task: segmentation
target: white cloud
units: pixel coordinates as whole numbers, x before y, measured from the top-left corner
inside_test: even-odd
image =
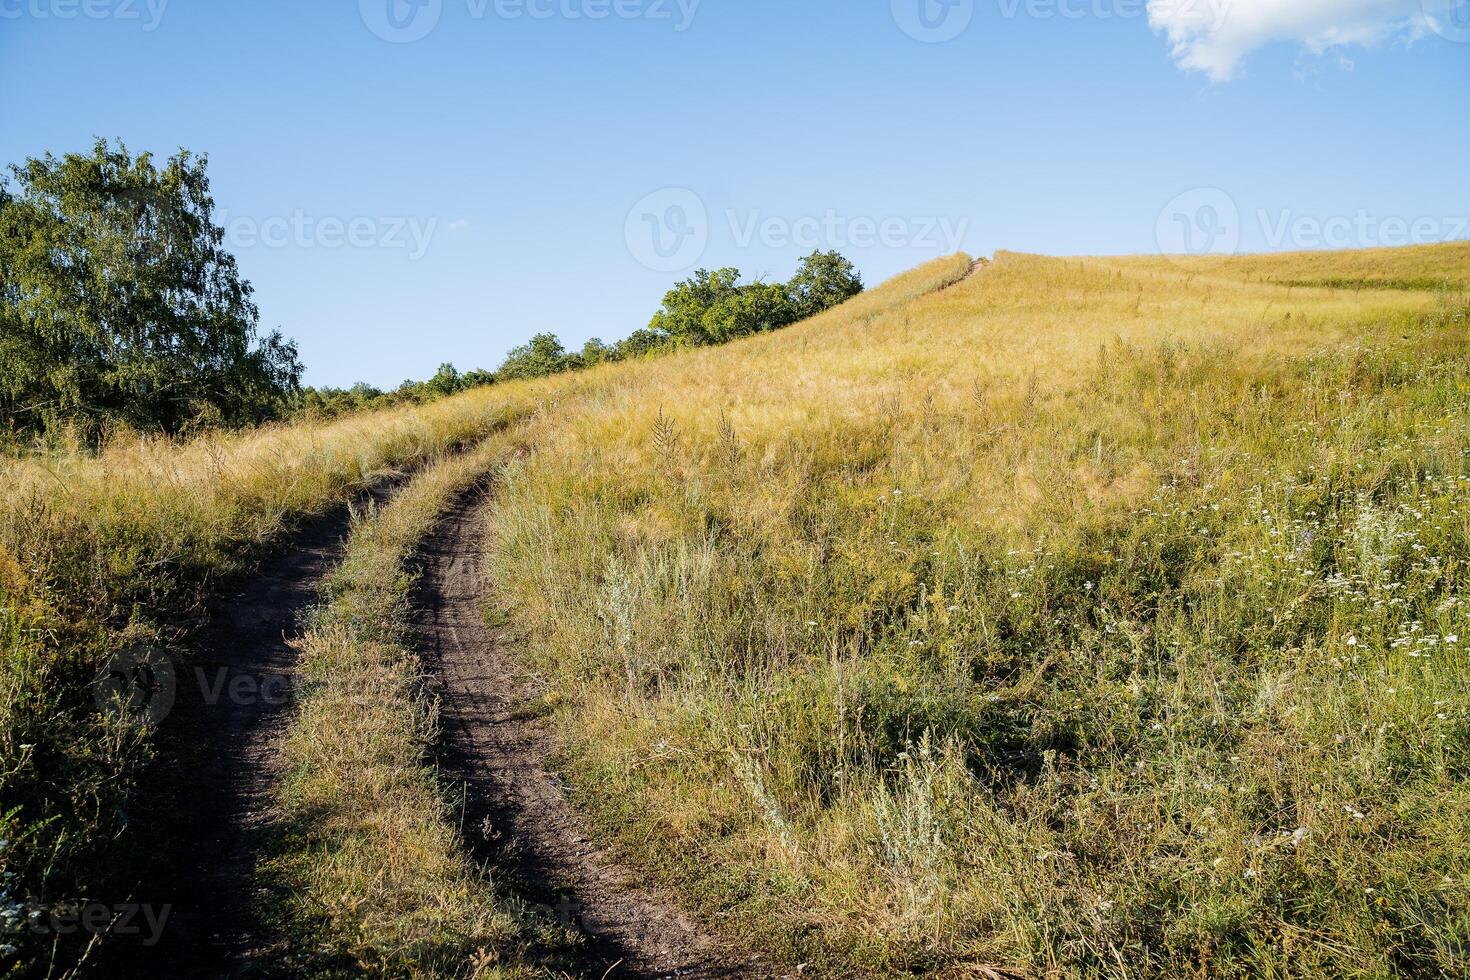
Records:
[[[1166,35],[1179,67],[1203,72],[1216,82],[1232,79],[1246,55],[1269,43],[1282,41],[1300,44],[1316,55],[1347,46],[1370,46],[1395,37],[1414,39],[1438,28],[1463,0],[1148,0],[1150,26]]]
[[[448,229],[452,231],[458,231],[467,229],[470,225],[470,221],[465,218],[460,218],[449,222]]]

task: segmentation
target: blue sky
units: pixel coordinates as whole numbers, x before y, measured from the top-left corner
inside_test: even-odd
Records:
[[[856,261],[870,283],[957,248],[984,255],[1000,248],[1061,254],[1363,246],[1470,236],[1470,0],[573,0],[0,0],[0,161],[88,148],[93,136],[122,137],[133,150],[208,152],[215,199],[263,318],[299,340],[311,384],[396,383],[451,360],[462,368],[496,366],[508,348],[545,329],[576,346],[590,336],[616,339],[647,322],[665,290],[693,266],[735,265],[749,275],[783,279],[811,246],[836,247]]]

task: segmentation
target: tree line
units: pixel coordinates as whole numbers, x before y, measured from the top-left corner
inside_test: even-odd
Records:
[[[300,403],[301,411],[321,417],[409,402],[422,402],[488,384],[546,376],[631,359],[652,357],[681,348],[712,345],[780,328],[815,315],[861,292],[864,284],[852,263],[835,251],[815,252],[803,259],[788,283],[742,282],[739,269],[701,270],[669,291],[648,326],[611,345],[598,338],[589,339],[579,351],[568,350],[554,333],[540,333],[512,351],[495,371],[476,370],[462,373],[447,362],[427,381],[408,381],[388,392],[363,383],[347,388],[305,388]]]
[[[364,383],[344,388],[301,386],[303,369],[296,344],[276,330],[261,332],[252,289],[225,246],[209,191],[206,158],[182,150],[162,164],[99,138],[89,154],[47,155],[10,166],[0,185],[0,442],[15,444],[64,431],[91,445],[115,429],[176,434],[218,427],[238,428],[304,413],[318,417],[434,399],[488,384],[543,376],[730,340],[783,327],[821,312],[863,291],[862,281],[853,264],[835,251],[809,254],[787,283],[745,282],[735,268],[699,271],[669,291],[648,325],[611,344],[595,338],[572,352],[552,333],[540,333],[510,352],[498,369],[462,372],[446,362],[433,377],[385,391]]]

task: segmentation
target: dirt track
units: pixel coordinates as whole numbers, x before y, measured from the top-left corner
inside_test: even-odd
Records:
[[[420,551],[424,569],[416,601],[416,627],[426,667],[437,679],[441,696],[445,773],[466,786],[465,834],[476,857],[511,875],[528,897],[567,912],[587,938],[591,961],[583,964],[589,976],[721,978],[775,976],[770,969],[697,927],[664,895],[642,883],[595,844],[566,801],[555,774],[546,768],[553,741],[548,726],[521,709],[531,691],[517,672],[497,633],[484,623],[480,563],[488,495],[479,490],[466,497],[448,514]]]
[[[992,260],[984,257],[979,257],[973,259],[965,274],[953,282],[936,291],[941,292],[955,287],[984,272],[990,265]]]
[[[301,617],[318,600],[319,583],[340,557],[350,525],[349,509],[344,504],[306,525],[291,541],[289,549],[272,558],[219,603],[197,643],[198,655],[176,665],[176,705],[160,731],[160,757],[152,777],[164,780],[142,818],[160,849],[155,879],[141,889],[135,901],[170,909],[166,927],[156,947],[120,942],[101,966],[102,975],[159,978],[220,978],[270,976],[279,973],[278,946],[254,915],[257,853],[274,805],[273,793],[281,768],[281,740],[289,720],[297,657],[286,638],[296,635]],[[404,478],[396,475],[360,495],[358,504],[386,499]]]
[[[161,860],[136,900],[170,910],[161,942],[149,948],[119,942],[99,965],[103,976],[162,978],[248,978],[280,975],[285,950],[255,916],[258,855],[271,819],[281,766],[281,740],[289,723],[297,657],[287,639],[298,634],[302,617],[318,600],[321,581],[340,557],[351,522],[345,505],[308,524],[281,553],[220,602],[197,644],[199,655],[177,665],[177,702],[160,735],[161,757],[151,771],[170,785],[159,787],[142,819]],[[481,489],[461,500],[420,548],[423,573],[415,598],[415,625],[422,654],[441,695],[445,773],[465,786],[465,836],[477,859],[489,863],[529,901],[542,903],[586,936],[587,955],[571,967],[587,977],[776,977],[774,971],[696,926],[667,896],[642,884],[594,844],[546,765],[552,742],[547,725],[521,711],[529,692],[495,633],[483,622],[479,557],[488,494]],[[402,482],[400,477],[362,495],[382,502]]]

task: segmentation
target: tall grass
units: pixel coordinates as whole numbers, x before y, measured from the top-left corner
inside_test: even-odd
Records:
[[[98,712],[87,683],[111,652],[140,641],[184,648],[206,600],[309,514],[348,497],[383,468],[412,466],[526,420],[551,398],[576,407],[541,420],[499,486],[489,553],[496,603],[553,691],[575,797],[631,857],[770,951],[831,975],[1022,970],[1117,976],[1465,973],[1470,937],[1466,791],[1470,623],[1463,608],[1470,375],[1462,252],[1445,248],[1226,260],[1054,259],[1008,254],[968,280],[964,255],[922,267],[800,326],[730,345],[349,419],[180,444],[116,443],[94,458],[61,456],[0,463],[0,916],[126,892],[127,808],[149,755],[149,732]],[[394,970],[513,972],[520,924],[460,856],[413,750],[430,720],[411,696],[413,665],[396,638],[402,550],[477,459],[434,471],[402,508],[362,526],[333,608],[364,601],[371,623],[324,616],[305,653],[319,681],[348,669],[382,678],[383,699],[347,704],[322,686],[299,719],[287,802],[326,862],[278,866],[300,888],[294,899],[332,956]],[[387,815],[343,777],[348,760],[371,762]],[[18,958],[45,967],[50,942],[24,936]]]
[[[0,458],[0,687],[0,933],[0,967],[65,974],[88,954],[95,936],[57,936],[26,928],[26,919],[91,903],[129,900],[148,855],[137,853],[128,815],[153,752],[150,729],[99,710],[91,681],[115,653],[140,644],[161,645],[186,658],[190,639],[221,584],[247,571],[306,517],[354,495],[389,469],[411,468],[531,418],[543,406],[627,384],[645,365],[628,363],[555,378],[479,389],[423,406],[407,406],[325,423],[307,421],[236,435],[211,435],[185,442],[119,436],[97,453],[65,449],[64,441],[31,458]],[[870,314],[961,277],[966,265],[958,260],[903,278],[882,298],[860,297],[851,307]],[[401,934],[428,943],[420,952],[432,959],[434,943],[411,916]],[[395,955],[375,947],[365,953],[389,964]],[[315,911],[330,925],[334,912],[319,906]]]
[[[582,412],[544,434],[502,483],[488,546],[497,607],[523,630],[526,655],[552,686],[576,797],[629,854],[774,951],[834,975],[1013,967],[1035,972],[1121,976],[1466,973],[1470,934],[1470,827],[1469,621],[1460,599],[1470,534],[1463,503],[1470,484],[1470,380],[1464,291],[1299,289],[1144,260],[1058,260],[1002,253],[985,272],[940,292],[886,288],[786,332],[647,366],[589,393]],[[1433,275],[1441,255],[1392,253],[1392,277]],[[958,260],[916,271],[906,282],[945,282]],[[1360,256],[1340,256],[1344,276],[1375,275]],[[1331,260],[1313,258],[1313,275],[1332,275]]]

